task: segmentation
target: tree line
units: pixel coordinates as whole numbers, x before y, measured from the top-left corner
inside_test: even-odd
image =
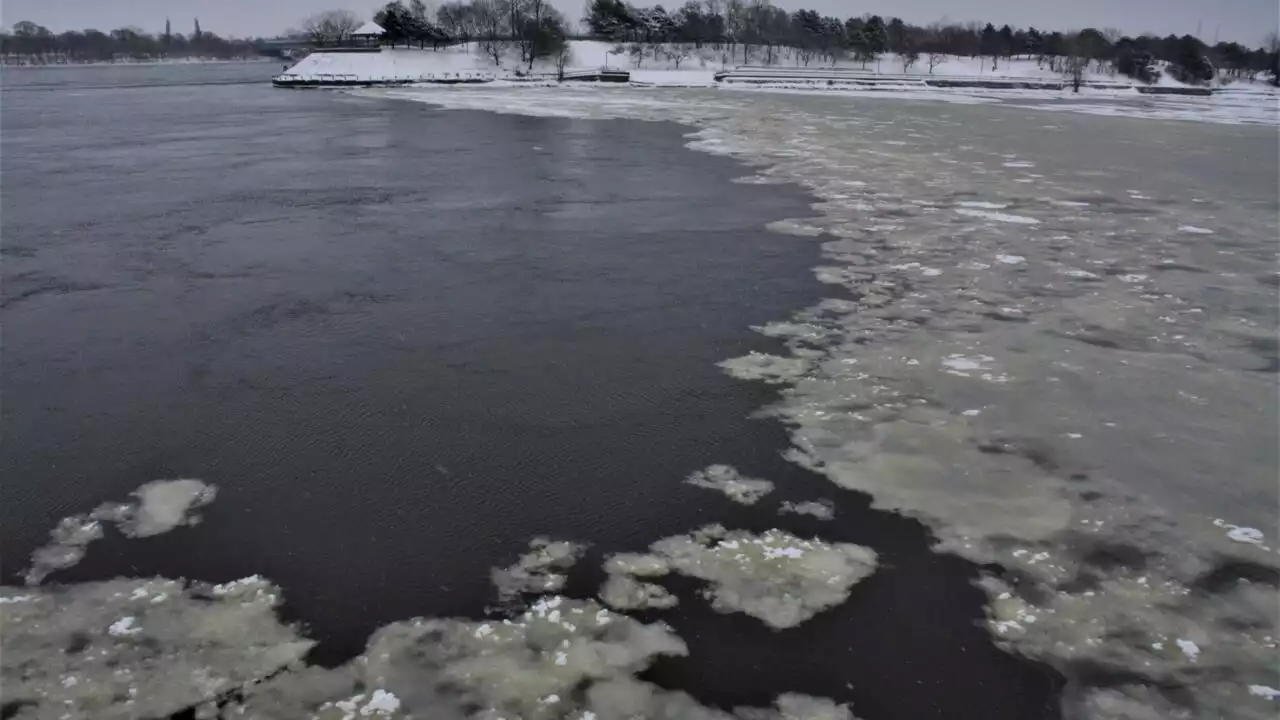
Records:
[[[373,19],[384,31],[380,43],[393,47],[400,46],[438,49],[449,44],[477,42],[482,52],[499,65],[508,51],[518,52],[521,63],[531,70],[535,59],[554,57],[562,67],[567,60],[567,40],[571,33],[570,22],[547,0],[457,0],[443,3],[432,14],[424,0],[393,0],[380,8]],[[360,23],[349,11],[328,11],[308,18],[301,33],[317,47],[346,44]]]
[[[1055,70],[1079,74],[1092,63],[1150,83],[1157,79],[1160,60],[1178,80],[1195,83],[1209,81],[1217,75],[1254,78],[1267,73],[1275,83],[1280,75],[1280,41],[1273,35],[1264,47],[1252,49],[1231,41],[1210,46],[1193,36],[1127,36],[1115,30],[1090,28],[1066,32],[977,23],[913,25],[899,18],[870,15],[842,19],[803,9],[789,13],[766,0],[693,0],[670,12],[661,5],[638,7],[619,0],[589,0],[583,21],[593,37],[624,43],[668,43],[726,48],[731,62],[777,62],[782,48],[796,51],[786,53],[797,62],[834,61],[847,56],[868,63],[889,52],[898,56],[907,70],[925,54],[931,56],[931,69],[946,55],[988,58],[994,71],[1002,59],[1029,57]]]
[[[104,32],[94,29],[54,33],[48,28],[29,21],[16,22],[10,32],[0,31],[0,52],[6,61],[32,64],[102,62],[126,60],[149,60],[171,58],[201,58],[238,59],[258,56],[257,40],[225,38],[201,29],[197,18],[189,35],[173,31],[170,23],[166,20],[164,32],[155,36],[135,27],[126,27]]]

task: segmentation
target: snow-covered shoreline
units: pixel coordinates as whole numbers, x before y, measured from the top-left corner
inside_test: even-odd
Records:
[[[798,68],[811,78],[796,77],[797,68],[785,66],[731,68],[706,56],[676,62],[664,59],[622,57],[612,44],[595,41],[571,41],[569,71],[616,69],[628,71],[632,88],[718,88],[729,91],[803,93],[857,97],[899,97],[912,100],[936,100],[966,104],[1039,101],[1035,108],[1153,119],[1200,120],[1233,124],[1280,124],[1280,91],[1258,83],[1239,83],[1214,89],[1194,88],[1166,79],[1156,90],[1199,95],[1145,94],[1138,84],[1102,73],[1090,72],[1078,93],[1062,83],[1062,77],[1028,59],[1006,62],[998,74],[968,58],[953,58],[932,72],[892,73],[845,64],[832,68]],[[535,62],[531,70],[511,55],[500,55],[498,62],[471,46],[456,46],[439,50],[384,49],[374,53],[315,53],[277,76],[280,85],[343,86],[407,85],[444,83],[483,84],[488,87],[525,87],[557,84],[557,71],[544,61]],[[886,60],[881,67],[897,69]]]

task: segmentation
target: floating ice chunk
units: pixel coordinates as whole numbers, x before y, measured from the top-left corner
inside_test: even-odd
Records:
[[[1013,161],[1003,163],[1003,167],[1014,168],[1026,168],[1035,167],[1034,163],[1026,161]]]
[[[663,558],[652,555],[631,553],[619,553],[609,557],[604,566],[606,572],[612,574],[625,574],[641,576],[658,576],[666,574],[670,569],[669,563]]]
[[[940,364],[944,367],[957,372],[962,373],[973,371],[986,370],[990,368],[987,364],[995,360],[992,356],[983,355],[975,357],[968,357],[958,354],[954,354],[940,360]]]
[[[1280,690],[1268,686],[1255,684],[1248,687],[1249,691],[1251,695],[1262,697],[1269,700],[1275,700],[1280,699]]]
[[[746,356],[723,361],[718,365],[734,377],[745,380],[753,380],[774,383],[784,383],[793,381],[803,376],[810,369],[810,363],[802,358],[781,357],[757,352],[753,352]]]
[[[142,485],[132,494],[139,499],[132,503],[104,503],[90,513],[71,516],[60,521],[50,535],[50,542],[32,553],[30,568],[25,575],[25,581],[31,585],[39,584],[49,573],[76,565],[83,559],[90,544],[103,537],[103,522],[114,523],[128,537],[146,537],[165,533],[180,525],[197,523],[199,519],[192,511],[212,501],[217,493],[215,487],[194,479],[156,481]]]
[[[657,584],[638,581],[630,576],[621,574],[611,574],[600,591],[600,598],[606,604],[618,610],[666,609],[677,605],[679,599]]]
[[[369,701],[360,711],[361,716],[365,716],[394,713],[399,710],[400,702],[398,698],[393,694],[384,690],[379,689],[374,691]]]
[[[1183,639],[1177,639],[1176,645],[1190,661],[1195,662],[1198,658],[1201,652],[1199,646],[1195,643],[1191,641]]]
[[[744,708],[734,708],[733,716],[742,720],[856,720],[848,706],[835,703],[832,699],[815,697],[799,694],[789,693],[779,696],[775,702],[776,709]]]
[[[1039,225],[1039,220],[1029,217],[982,210],[963,208],[956,208],[955,212],[962,215],[981,218],[998,222],[1017,224],[1034,225]]]
[[[1051,204],[1062,207],[1080,208],[1081,207],[1089,207],[1091,203],[1080,201],[1056,200],[1050,200]]]
[[[939,269],[926,267],[922,269],[921,274],[927,277],[931,277],[940,276],[943,271]]]
[[[221,597],[227,596],[236,597],[241,595],[248,591],[254,590],[266,586],[270,585],[261,575],[252,575],[225,583],[213,585],[211,591],[213,595]]]
[[[1264,539],[1264,534],[1256,528],[1233,526],[1228,530],[1227,535],[1228,539],[1242,543],[1260,545]]]
[[[814,237],[820,235],[824,232],[823,228],[807,224],[801,221],[793,219],[772,222],[767,224],[766,229],[772,232],[789,235],[805,237]]]
[[[1206,235],[1211,234],[1215,234],[1213,230],[1205,228],[1189,225],[1178,226],[1178,231],[1189,234],[1202,234]]]
[[[964,410],[961,414],[965,416],[977,416],[981,414],[981,409],[970,409]]]
[[[1013,265],[1023,264],[1026,261],[1025,257],[1018,255],[1001,254],[996,256],[996,260],[1004,264]]]
[[[505,568],[494,568],[491,572],[491,580],[497,589],[500,599],[508,601],[523,593],[559,592],[567,581],[567,576],[563,571],[572,566],[585,550],[585,545],[566,541],[555,541],[542,537],[530,541],[531,551],[521,556],[515,564]]]
[[[996,210],[1004,209],[1008,207],[1008,203],[999,203],[983,201],[961,201],[956,203],[958,207],[979,209]]]
[[[718,464],[694,473],[686,480],[687,484],[720,492],[734,502],[745,505],[755,504],[759,499],[773,490],[774,486],[770,481],[742,476],[731,466]]]
[[[1149,276],[1142,274],[1125,274],[1118,276],[1118,279],[1126,283],[1136,283],[1145,281],[1149,279]]]
[[[113,636],[118,637],[122,637],[136,635],[141,632],[141,628],[136,625],[136,618],[131,616],[126,616],[112,623],[108,628],[108,633]]]
[[[849,544],[828,544],[818,540],[804,540],[776,528],[757,536],[745,531],[729,532],[718,526],[707,526],[690,535],[679,535],[655,542],[650,548],[652,553],[665,558],[674,571],[707,581],[706,595],[712,600],[712,607],[720,612],[744,612],[777,629],[798,625],[820,611],[844,601],[850,593],[852,586],[875,571],[876,553],[868,548]],[[725,547],[724,541],[737,542],[738,547]]]
[[[125,518],[121,525],[122,532],[132,537],[147,537],[165,533],[183,524],[194,524],[200,519],[190,512],[212,502],[216,496],[216,488],[196,479],[156,480],[143,485],[133,493],[139,500],[139,505],[130,517]]]
[[[1066,270],[1063,274],[1068,275],[1066,276],[1082,279],[1098,279],[1100,276],[1092,272],[1080,269],[1073,269],[1075,268]]]
[[[826,499],[821,499],[816,501],[796,502],[787,501],[783,502],[778,512],[813,516],[820,520],[832,520],[835,515],[834,503]],[[729,541],[721,542],[721,546],[725,546]]]

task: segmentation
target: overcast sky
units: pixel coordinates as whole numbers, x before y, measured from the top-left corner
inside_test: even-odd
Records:
[[[841,17],[871,13],[900,16],[911,23],[924,24],[945,19],[960,21],[977,20],[1062,30],[1086,27],[1115,27],[1129,34],[1149,31],[1161,35],[1195,33],[1200,27],[1200,37],[1211,44],[1216,37],[1257,45],[1280,24],[1278,0],[1021,0],[775,0],[775,4],[790,9],[806,7]],[[190,34],[193,18],[199,16],[203,29],[223,35],[270,36],[299,25],[304,17],[321,10],[345,7],[367,17],[382,3],[375,0],[3,0],[0,6],[0,22],[7,27],[20,20],[30,20],[59,31],[92,27],[104,30],[131,24],[152,32],[162,30],[166,16],[172,20],[174,30]],[[585,0],[551,0],[574,21],[581,16]],[[668,0],[668,10],[682,5],[684,0]]]

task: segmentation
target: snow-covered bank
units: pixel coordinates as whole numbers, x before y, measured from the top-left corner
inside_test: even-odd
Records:
[[[850,97],[898,95],[907,99],[972,103],[1041,101],[1037,109],[1160,119],[1200,120],[1236,124],[1280,124],[1280,91],[1263,85],[1243,83],[1217,89],[1211,97],[1154,96],[1140,94],[1137,86],[1126,79],[1094,72],[1080,91],[1023,87],[1028,83],[1062,83],[1062,78],[1031,60],[1005,61],[998,76],[966,58],[952,58],[936,67],[933,74],[914,68],[904,74],[884,60],[880,74],[852,63],[838,63],[836,68],[802,67],[816,79],[786,77],[790,69],[783,65],[737,69],[735,73],[760,75],[760,81],[716,82],[716,74],[727,69],[709,48],[693,56],[676,58],[661,53],[658,45],[642,56],[621,54],[617,45],[595,41],[571,41],[567,71],[618,69],[629,71],[632,85],[667,88],[717,87],[732,91],[835,94]],[[387,49],[371,53],[315,53],[279,76],[301,82],[330,79],[350,84],[400,84],[452,82],[518,82],[522,85],[555,83],[556,69],[547,59],[535,62],[531,73],[514,52],[499,55],[498,64],[475,43],[434,50]],[[954,86],[973,82],[981,87]]]
[[[843,59],[834,62],[817,62],[781,47],[770,65],[741,65],[728,47],[696,47],[680,44],[631,45],[591,40],[570,40],[567,69],[594,69],[609,68],[629,71],[634,81],[645,84],[691,86],[712,84],[717,71],[736,69],[765,76],[787,72],[853,74],[877,84],[962,83],[989,83],[996,86],[1063,82],[1066,78],[1046,62],[1032,58],[1003,59],[993,67],[990,58],[944,56],[908,61],[892,53],[881,56],[878,60],[864,63]],[[288,70],[285,75],[303,78],[338,74],[382,83],[465,76],[493,78],[555,75],[555,62],[548,58],[537,60],[532,68],[521,62],[514,48],[501,48],[496,59],[477,42],[433,50],[385,49],[376,53],[342,52],[317,52]],[[1085,86],[1127,88],[1136,87],[1135,81],[1092,65],[1082,75]],[[1188,87],[1163,75],[1156,85],[1169,91]]]

